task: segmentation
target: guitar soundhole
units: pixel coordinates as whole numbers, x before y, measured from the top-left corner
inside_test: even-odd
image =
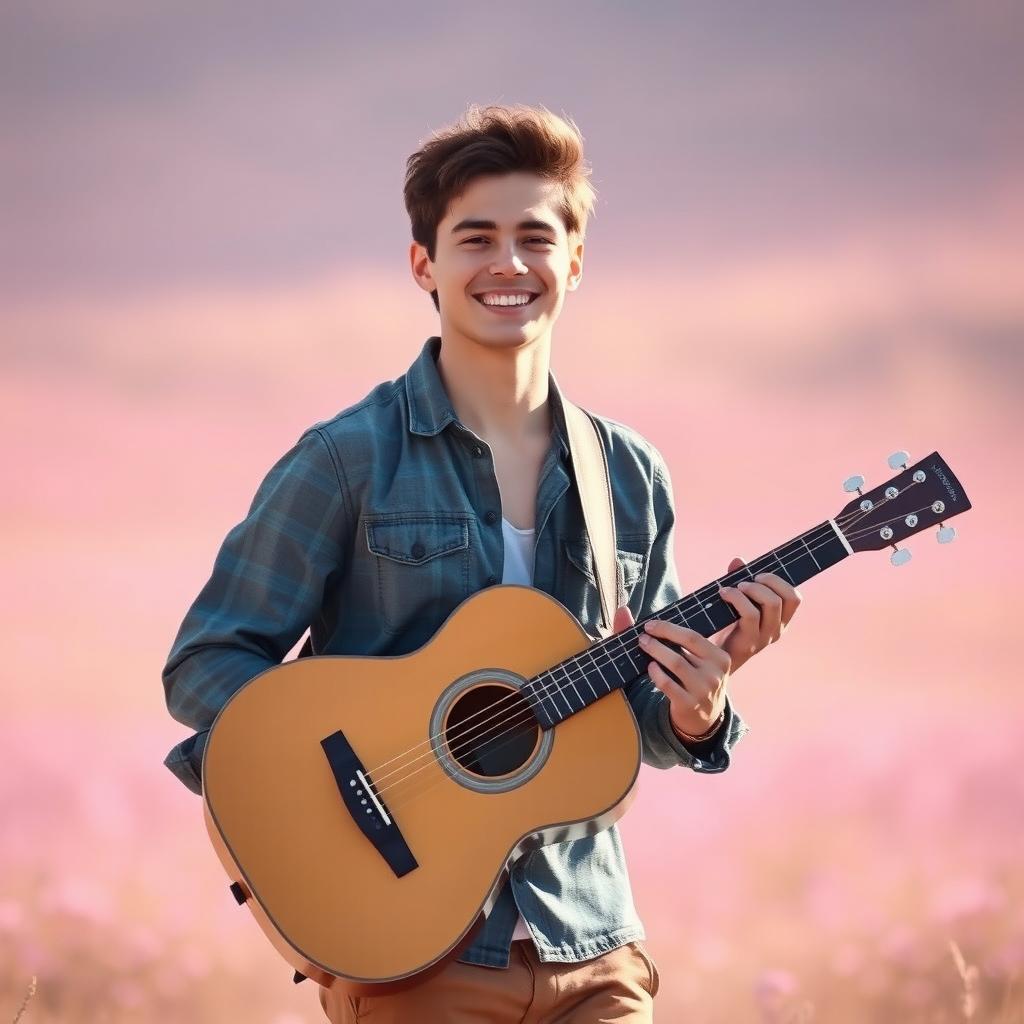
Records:
[[[526,702],[515,689],[501,685],[485,684],[470,689],[453,703],[446,720],[445,737],[449,754],[464,770],[489,779],[513,773],[525,764],[536,749],[540,728]]]

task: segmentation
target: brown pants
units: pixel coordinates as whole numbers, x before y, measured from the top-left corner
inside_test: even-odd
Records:
[[[320,1002],[331,1024],[492,1024],[591,1024],[614,1021],[623,1024],[649,1024],[653,1019],[653,999],[659,988],[658,970],[642,942],[632,942],[592,959],[578,963],[544,963],[539,960],[532,940],[513,941],[508,970],[453,962],[420,985],[392,994],[348,997],[339,986],[320,990]]]

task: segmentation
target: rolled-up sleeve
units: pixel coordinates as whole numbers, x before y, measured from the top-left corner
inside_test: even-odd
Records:
[[[660,770],[682,765],[703,773],[717,773],[729,768],[732,747],[749,730],[727,696],[724,722],[714,737],[689,749],[674,732],[669,717],[669,701],[645,673],[626,687],[625,692],[636,717],[641,735],[643,762]],[[671,479],[667,466],[655,448],[652,497],[656,521],[658,525],[649,560],[644,593],[637,618],[646,618],[682,598],[674,557],[675,514]]]
[[[260,485],[246,517],[229,531],[216,555],[212,574],[189,609],[175,639],[162,674],[167,708],[174,719],[196,731],[169,752],[163,763],[190,791],[200,794],[202,757],[209,731],[219,710],[250,678],[281,662],[308,626],[313,626],[321,612],[328,577],[340,570],[352,519],[340,461],[319,428],[313,426],[277,461]]]

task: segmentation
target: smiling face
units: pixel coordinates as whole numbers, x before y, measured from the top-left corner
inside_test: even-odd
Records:
[[[557,186],[537,175],[518,171],[476,178],[462,195],[454,200],[438,226],[434,261],[429,260],[425,247],[413,241],[410,254],[414,278],[425,291],[438,290],[443,338],[455,335],[492,347],[518,346],[548,337],[561,311],[566,291],[576,290],[582,276],[583,242],[570,239],[556,207]]]

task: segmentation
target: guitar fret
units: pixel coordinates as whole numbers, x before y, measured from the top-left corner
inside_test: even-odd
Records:
[[[775,560],[778,564],[781,571],[787,581],[792,585],[793,581],[788,572],[785,565],[779,557],[778,553],[774,549],[771,553]]]
[[[708,601],[702,601],[702,608],[712,625],[710,636],[736,621],[738,617],[732,607],[719,597],[717,590],[708,594]]]
[[[576,685],[576,682],[568,672],[567,673],[570,683],[575,694],[580,703],[580,707],[574,710],[580,710],[587,705],[579,690]],[[585,679],[587,674],[581,670],[581,673]]]
[[[816,562],[808,550],[803,538],[799,538],[784,545],[778,549],[781,558],[787,566],[790,581],[794,586],[816,575],[819,570]]]
[[[700,605],[700,611],[707,619],[713,628],[713,632],[717,632],[714,622],[711,617],[703,601],[702,601]]]
[[[615,670],[618,675],[621,682],[625,682],[625,678],[622,674],[618,667],[617,663],[614,656],[612,656],[611,661],[612,666]]]
[[[558,691],[569,710],[570,715],[574,713],[574,710],[567,694],[567,686],[559,686]],[[562,669],[563,675],[571,687],[573,685],[571,677],[567,668],[563,664]]]
[[[560,717],[554,698],[555,691],[558,689],[558,685],[554,670],[544,673],[551,681],[544,686],[541,696],[542,701],[546,699],[551,705],[551,719],[552,723],[559,721]]]
[[[805,548],[817,567],[819,571],[822,571],[822,568],[815,557],[813,552],[807,544],[806,540],[801,536],[801,540]]]
[[[594,668],[598,670],[598,675],[600,675],[600,671],[596,660],[593,651],[589,649],[585,652],[594,667]],[[591,687],[592,691],[594,689],[593,684],[590,680],[590,672],[581,665],[580,668],[581,673]]]
[[[612,656],[611,663],[621,684],[626,684],[637,677],[637,670],[633,662],[633,656],[625,639],[615,640],[617,648]],[[625,676],[619,662],[625,663],[627,668]],[[613,689],[609,683],[608,688],[609,692]]]

